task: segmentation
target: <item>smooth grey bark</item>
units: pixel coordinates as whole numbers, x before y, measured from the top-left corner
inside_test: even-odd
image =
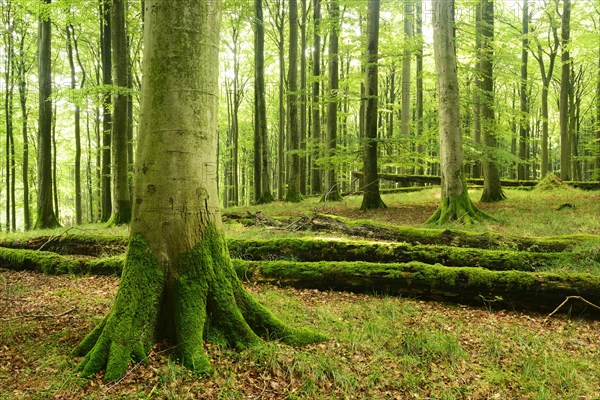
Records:
[[[301,0],[301,10],[302,14],[300,26],[300,92],[299,119],[300,117],[299,147],[301,152],[300,159],[300,192],[303,196],[307,194],[307,158],[306,154],[307,144],[307,64],[306,56],[307,44],[307,36],[306,32],[308,15],[307,0]]]
[[[460,117],[460,103],[455,41],[454,0],[433,0],[434,53],[436,74],[438,82],[438,102],[441,180],[441,201],[438,208],[428,221],[429,223],[442,224],[456,220],[467,224],[481,219],[483,215],[469,199],[463,167],[462,140]]]
[[[379,190],[378,163],[377,141],[378,133],[378,124],[377,120],[378,108],[378,64],[379,24],[380,4],[379,0],[368,0],[367,25],[366,52],[365,81],[365,110],[364,165],[363,169],[364,173],[364,187],[363,198],[361,206],[363,210],[370,209],[385,208],[386,206],[381,198]]]
[[[498,145],[497,138],[494,104],[495,100],[493,71],[494,53],[494,5],[493,0],[481,0],[481,32],[482,44],[479,61],[481,65],[480,70],[481,74],[480,79],[481,120],[484,149],[483,174],[484,178],[484,184],[481,201],[486,202],[494,202],[502,200],[506,198],[501,186],[496,153],[496,149]]]
[[[254,106],[255,110],[254,121],[254,198],[255,204],[261,204],[273,202],[273,197],[271,191],[269,167],[269,156],[270,158],[266,108],[264,70],[264,38],[265,34],[263,12],[263,4],[262,0],[255,0],[254,7],[255,14],[254,33],[254,59],[255,63],[254,68]]]
[[[113,80],[113,107],[111,145],[112,204],[112,214],[110,218],[110,224],[126,224],[130,222],[132,209],[129,186],[128,171],[129,167],[128,154],[128,131],[127,127],[128,113],[128,55],[127,37],[125,23],[125,0],[111,0],[111,37]]]
[[[55,213],[53,193],[52,142],[52,76],[51,31],[52,21],[48,18],[40,17],[38,25],[38,69],[39,91],[39,106],[37,156],[37,180],[38,178],[36,229],[54,228],[60,225]],[[44,5],[49,5],[52,0],[44,0]]]
[[[544,11],[549,21],[550,29],[547,33],[547,50],[542,45],[538,37],[535,37],[536,47],[532,54],[536,59],[538,63],[542,80],[541,106],[542,126],[541,140],[540,167],[541,176],[545,177],[549,170],[549,112],[548,101],[550,84],[553,76],[555,63],[556,58],[560,44],[558,33],[558,27],[553,12],[549,11]],[[546,69],[545,59],[546,55],[548,58],[548,65]]]
[[[338,0],[331,0],[329,4],[329,20],[330,25],[328,53],[328,86],[326,127],[327,133],[327,145],[326,150],[327,162],[326,172],[325,176],[326,180],[322,198],[323,201],[340,201],[341,197],[337,175],[337,171],[335,158],[337,154],[338,104],[339,92],[339,40],[340,18],[340,12]]]
[[[287,188],[285,201],[294,202],[299,202],[302,198],[300,190],[300,170],[301,164],[298,152],[300,149],[300,136],[298,116],[298,10],[297,0],[289,0],[289,45],[288,68],[288,91],[287,95],[288,107],[288,129],[290,149],[291,153],[290,160],[290,169],[287,182]]]
[[[403,47],[402,68],[402,81],[401,104],[401,132],[402,136],[408,137],[411,132],[410,128],[411,118],[411,65],[413,42],[413,24],[414,4],[413,0],[404,0],[404,19],[403,26],[405,38]]]
[[[101,221],[105,222],[110,219],[112,211],[112,193],[111,166],[111,142],[112,120],[112,97],[109,88],[112,83],[111,37],[111,31],[110,0],[103,0],[99,6],[101,39],[100,43],[101,47],[102,81],[103,87],[103,95],[102,97],[103,109],[101,161]]]
[[[29,138],[27,100],[27,84],[26,73],[29,68],[25,62],[26,58],[25,41],[27,33],[27,27],[22,19],[18,23],[20,35],[19,48],[19,58],[16,63],[17,73],[17,82],[19,90],[19,97],[22,125],[22,176],[23,198],[23,209],[24,231],[31,229],[31,220],[29,194]]]
[[[517,170],[517,180],[523,180],[529,179],[529,162],[527,159],[527,152],[530,133],[529,114],[528,83],[528,77],[529,31],[529,5],[528,0],[523,0],[522,17],[522,28],[521,32],[522,38],[521,65],[520,88],[519,87],[520,98],[519,145],[518,155],[520,159]]]
[[[570,24],[571,0],[564,0],[561,18],[561,79],[559,99],[559,116],[560,138],[560,176],[562,180],[571,180],[571,149],[569,133],[569,107],[570,77],[571,64],[569,47],[570,43]]]
[[[418,157],[421,158],[425,156],[424,152],[425,150],[423,134],[424,132],[424,123],[423,118],[424,114],[423,103],[423,56],[422,7],[422,0],[417,0],[415,12],[416,14],[416,86],[415,112],[416,114],[415,129],[418,143],[417,150]],[[424,175],[424,162],[420,158],[417,171],[419,175]]]
[[[311,129],[313,152],[311,167],[312,174],[311,179],[311,193],[316,194],[322,192],[322,176],[320,166],[314,161],[321,157],[321,112],[320,90],[321,68],[321,35],[320,31],[321,17],[321,0],[314,0],[313,7],[313,36],[312,81],[312,104]]]
[[[79,102],[75,99],[74,122],[75,154],[74,166],[75,192],[75,221],[77,225],[82,224],[82,201],[81,170],[81,114]],[[74,47],[76,47],[76,41],[75,32],[72,24],[68,24],[65,29],[67,41],[67,53],[69,62],[71,83],[70,84],[70,90],[74,93],[77,87],[77,82],[75,68],[75,64]],[[85,70],[82,69],[82,79],[80,85],[81,89],[85,83]],[[81,69],[81,62],[79,66]]]

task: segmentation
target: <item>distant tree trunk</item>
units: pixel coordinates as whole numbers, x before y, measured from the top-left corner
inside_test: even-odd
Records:
[[[600,180],[600,51],[598,57],[598,69],[596,72],[596,80],[597,78],[596,87],[596,160],[595,173],[594,175],[595,179]]]
[[[341,199],[339,184],[337,180],[337,167],[336,163],[337,147],[337,115],[339,91],[339,38],[340,16],[339,4],[337,0],[331,0],[329,6],[330,29],[329,36],[328,59],[328,87],[327,110],[327,164],[326,183],[323,193],[322,201],[340,201]]]
[[[278,33],[279,74],[279,92],[278,96],[279,106],[278,131],[278,199],[283,201],[285,190],[285,125],[284,88],[285,80],[284,29],[285,13],[283,0],[277,0],[277,13],[275,17],[275,23]]]
[[[561,28],[561,44],[562,48],[561,53],[561,78],[559,102],[559,120],[561,145],[560,150],[560,165],[561,169],[560,176],[563,180],[571,180],[571,148],[569,138],[569,102],[570,80],[570,73],[571,65],[569,48],[570,44],[570,22],[571,0],[564,0]]]
[[[112,101],[111,92],[108,88],[112,83],[111,36],[111,31],[110,0],[103,0],[100,6],[101,52],[102,65],[103,103],[102,145],[101,174],[101,186],[102,206],[101,221],[105,222],[110,219],[112,211],[112,199],[111,188],[112,184],[111,175],[111,140],[112,122],[111,105]]]
[[[67,51],[70,68],[70,75],[71,81],[70,88],[72,92],[75,103],[74,124],[75,146],[74,174],[75,182],[75,204],[76,224],[78,225],[82,224],[82,200],[81,177],[81,139],[80,116],[80,109],[79,102],[74,95],[76,88],[76,82],[75,63],[73,47],[73,42],[76,40],[74,30],[72,25],[68,24],[66,28],[67,46]],[[85,79],[85,75],[83,75],[81,86]]]
[[[494,5],[493,0],[481,0],[481,22],[482,46],[480,55],[481,71],[480,85],[482,129],[485,155],[483,165],[484,186],[481,201],[486,202],[493,202],[506,199],[501,187],[499,172],[496,160],[497,137],[494,109],[493,53],[494,35]]]
[[[311,193],[316,194],[322,192],[322,183],[320,166],[314,161],[321,156],[320,152],[322,139],[321,138],[321,118],[320,111],[321,107],[320,96],[320,85],[321,71],[320,67],[321,61],[321,51],[320,53],[321,41],[320,27],[321,19],[321,0],[314,0],[313,7],[313,22],[314,26],[313,35],[313,53],[312,74],[313,78],[312,89],[312,127],[311,131],[312,135],[313,155],[313,161],[311,167],[312,172],[311,183]]]
[[[14,162],[14,157],[11,158],[11,147],[14,152],[13,120],[14,74],[14,24],[12,12],[12,2],[8,1],[3,7],[4,14],[2,19],[6,27],[3,37],[4,41],[5,60],[4,71],[4,82],[6,86],[5,91],[4,104],[6,137],[5,148],[5,154],[6,204],[6,231],[11,230],[12,223],[11,222],[12,196],[13,188],[11,188],[12,178],[15,172],[12,166]]]
[[[112,179],[112,214],[110,219],[111,225],[128,224],[131,219],[131,203],[128,174],[129,163],[128,158],[128,139],[127,120],[128,116],[127,107],[128,102],[127,98],[128,74],[127,38],[125,26],[125,0],[111,0],[111,36],[113,79],[113,110],[111,143]]]
[[[547,176],[549,164],[548,150],[549,144],[549,113],[548,102],[549,88],[552,78],[557,54],[560,43],[558,35],[558,30],[557,25],[554,20],[553,14],[546,12],[550,20],[550,32],[548,32],[548,51],[543,50],[542,46],[536,37],[537,52],[531,52],[538,62],[542,81],[541,105],[542,121],[541,150],[541,177]],[[546,70],[544,58],[544,54],[548,55],[548,69]]]
[[[298,64],[297,60],[298,54],[298,9],[297,0],[289,0],[289,32],[288,85],[288,128],[290,143],[291,158],[290,170],[287,182],[287,188],[285,201],[292,202],[297,202],[302,199],[300,191],[300,158],[298,151],[300,148],[300,135],[298,123],[298,84],[297,80],[298,70]]]
[[[424,174],[424,167],[423,158],[425,149],[423,135],[424,131],[423,122],[423,45],[422,22],[422,0],[417,0],[416,5],[416,31],[417,35],[416,50],[416,102],[415,106],[416,118],[416,133],[418,145],[417,148],[417,153],[419,158],[417,172],[420,176]]]
[[[365,122],[364,191],[361,207],[362,210],[382,208],[386,207],[380,195],[379,188],[378,165],[377,137],[378,91],[378,53],[379,31],[379,21],[380,5],[379,0],[368,0],[367,25],[366,54],[365,95]]]
[[[407,138],[410,134],[411,109],[410,111],[411,99],[411,64],[413,41],[413,0],[404,0],[404,29],[405,39],[403,47],[402,68],[401,119],[401,135]]]
[[[17,61],[17,78],[18,82],[22,124],[22,139],[23,143],[22,162],[22,175],[23,197],[23,210],[24,230],[31,230],[31,222],[29,198],[29,141],[28,122],[27,99],[27,86],[26,73],[28,69],[25,63],[26,58],[25,51],[25,41],[27,33],[27,28],[23,21],[20,21],[20,33],[21,35],[19,43],[19,58]]]
[[[39,105],[37,171],[38,180],[36,229],[54,228],[60,225],[56,216],[54,208],[53,193],[52,138],[52,97],[51,40],[51,20],[46,17],[40,17],[38,27],[38,69],[39,91]],[[45,5],[50,5],[51,0],[44,0]]]
[[[441,189],[441,201],[437,211],[429,218],[428,223],[443,224],[455,220],[468,224],[480,219],[485,215],[478,210],[469,198],[462,163],[462,137],[460,129],[460,105],[454,30],[454,0],[433,0],[433,17],[435,66],[438,83],[438,104],[440,149]]]
[[[575,181],[581,180],[580,169],[580,164],[578,160],[579,153],[578,152],[578,143],[579,139],[578,131],[577,114],[578,104],[580,100],[581,84],[581,80],[583,73],[581,64],[577,75],[574,70],[573,64],[571,64],[569,99],[569,123],[568,127],[569,135],[569,141],[571,149],[570,153],[571,157],[571,179]]]
[[[473,92],[473,138],[476,144],[481,144],[481,135],[482,131],[481,122],[481,78],[482,74],[481,69],[481,64],[479,60],[479,56],[482,50],[482,32],[481,9],[481,2],[477,2],[475,14],[475,47],[476,59],[474,71],[475,79],[475,89]],[[481,178],[482,172],[481,160],[475,160],[473,167],[472,174],[472,178]]]
[[[517,173],[517,179],[522,180],[529,179],[529,168],[527,158],[527,149],[529,137],[529,105],[527,93],[528,87],[528,74],[529,32],[529,11],[528,0],[523,0],[522,19],[522,42],[521,65],[520,98],[520,109],[519,140],[519,161]]]
[[[300,191],[302,195],[307,195],[307,159],[306,155],[307,139],[307,71],[306,55],[307,43],[306,35],[307,19],[307,2],[310,0],[301,0],[301,5],[302,15],[300,27],[301,46],[300,47],[300,120],[299,147],[302,153],[300,156]]]
[[[264,28],[263,7],[262,0],[255,0],[255,68],[254,72],[255,86],[254,94],[255,108],[254,133],[254,172],[255,200],[256,204],[263,204],[273,202],[273,197],[271,191],[269,167],[269,148],[268,131],[266,110],[264,68],[264,37],[265,33]]]

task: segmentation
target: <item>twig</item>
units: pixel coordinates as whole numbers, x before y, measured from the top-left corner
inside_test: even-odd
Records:
[[[543,320],[542,324],[545,324],[549,318],[550,318],[560,310],[568,301],[572,299],[575,300],[579,300],[594,308],[598,310],[600,310],[600,306],[597,305],[591,302],[580,296],[567,296],[563,302],[552,312]]]
[[[22,319],[27,319],[31,318],[32,319],[53,318],[58,318],[64,316],[73,312],[77,310],[77,306],[58,314],[41,314],[25,315],[12,317],[8,318],[4,318],[0,319],[0,320],[5,321],[19,319],[24,318]]]
[[[50,236],[46,242],[40,246],[37,250],[39,251],[43,249],[47,244],[56,238],[58,238],[67,233],[72,229],[73,229],[73,227],[69,227],[63,232],[56,236]]]

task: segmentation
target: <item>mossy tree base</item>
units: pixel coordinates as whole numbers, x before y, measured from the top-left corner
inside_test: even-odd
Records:
[[[387,208],[386,204],[382,200],[380,195],[379,190],[375,191],[369,191],[368,188],[364,191],[363,200],[360,208],[361,210],[378,209],[383,209]]]
[[[501,201],[506,199],[507,198],[503,190],[502,189],[494,190],[485,190],[485,188],[483,189],[482,195],[480,199],[481,202],[489,203]]]
[[[199,373],[210,371],[210,365],[203,346],[204,340],[238,349],[242,349],[258,344],[262,338],[280,340],[291,345],[300,345],[324,340],[324,336],[305,330],[290,328],[279,320],[247,293],[235,274],[224,240],[215,228],[209,228],[204,238],[193,250],[173,261],[177,264],[177,274],[167,274],[165,269],[151,252],[148,244],[142,235],[133,233],[129,246],[121,283],[112,309],[104,319],[82,342],[72,353],[78,356],[85,356],[76,369],[87,378],[105,369],[105,381],[118,380],[126,371],[130,361],[144,362],[148,351],[155,342],[165,339],[170,341],[176,346],[179,359],[185,366]]]
[[[268,193],[266,193],[262,194],[258,200],[256,200],[255,204],[259,205],[260,204],[268,204],[274,201],[275,200],[273,196],[269,191]]]
[[[491,217],[478,209],[469,198],[468,194],[465,190],[460,196],[451,195],[443,199],[434,214],[425,223],[441,225],[451,222],[458,222],[467,225],[471,225],[486,219],[491,219]]]

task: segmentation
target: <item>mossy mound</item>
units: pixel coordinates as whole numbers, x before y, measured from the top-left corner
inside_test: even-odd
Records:
[[[572,189],[572,187],[564,182],[557,176],[551,173],[545,176],[534,188],[533,190],[543,191],[558,190],[565,190]]]

